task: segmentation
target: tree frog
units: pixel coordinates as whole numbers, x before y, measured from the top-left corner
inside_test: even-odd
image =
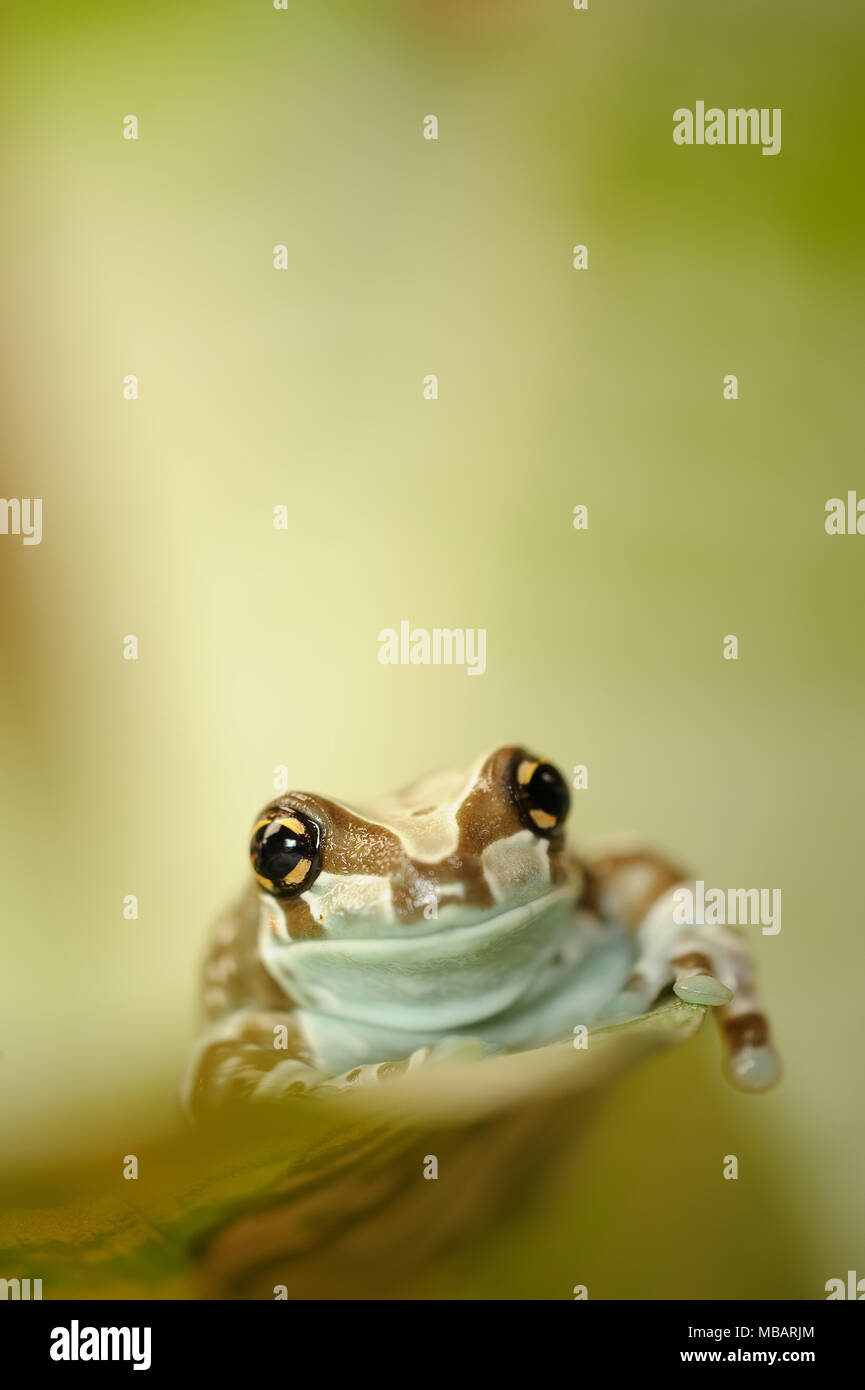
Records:
[[[235,1097],[271,1101],[291,1093],[372,1085],[436,1058],[535,1048],[571,1035],[576,1027],[613,1023],[641,1015],[669,986],[685,1002],[713,1007],[724,1040],[727,1076],[745,1090],[760,1090],[774,1083],[780,1069],[756,995],[749,953],[742,938],[727,926],[683,926],[675,921],[674,895],[687,876],[667,859],[640,849],[581,854],[567,848],[564,831],[571,800],[566,780],[551,762],[514,745],[481,756],[466,770],[429,776],[406,790],[361,810],[316,794],[292,791],[270,802],[255,820],[250,844],[251,882],[239,907],[215,927],[205,966],[203,1000],[207,1023],[187,1075],[186,1100],[193,1114]]]

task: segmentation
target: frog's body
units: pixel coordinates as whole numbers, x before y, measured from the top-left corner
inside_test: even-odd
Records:
[[[577,1025],[637,1016],[670,984],[688,1002],[718,1005],[734,1081],[753,1090],[769,1085],[778,1071],[765,1019],[754,999],[749,958],[741,939],[725,927],[682,927],[673,921],[673,893],[685,876],[665,861],[644,853],[579,857],[565,850],[563,828],[569,800],[565,784],[552,765],[512,746],[483,757],[463,774],[435,776],[364,812],[309,793],[288,793],[264,809],[253,831],[252,857],[256,880],[240,910],[216,929],[205,975],[205,1009],[210,1021],[190,1073],[189,1103],[211,1104],[227,1096],[272,1097],[325,1084],[364,1085],[444,1052],[533,1048],[569,1035]]]

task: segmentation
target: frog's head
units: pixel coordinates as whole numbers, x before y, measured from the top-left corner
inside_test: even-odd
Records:
[[[472,924],[546,898],[574,881],[575,872],[564,853],[563,825],[571,802],[567,785],[554,765],[517,747],[507,745],[482,758],[465,771],[432,776],[363,812],[315,794],[293,791],[268,804],[255,823],[250,849],[252,864],[274,932],[285,940],[410,936]]]

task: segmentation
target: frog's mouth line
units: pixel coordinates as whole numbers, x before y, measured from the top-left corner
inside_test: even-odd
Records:
[[[533,897],[523,904],[506,906],[502,905],[492,909],[477,909],[473,920],[467,916],[473,910],[467,909],[456,900],[443,903],[438,909],[436,921],[440,924],[431,930],[419,930],[415,932],[403,925],[394,928],[393,936],[378,939],[394,940],[445,937],[461,931],[471,931],[484,925],[506,924],[509,918],[518,919],[523,916],[529,919],[541,917],[552,907],[564,902],[570,902],[576,911],[577,893],[575,885],[567,884],[552,888],[542,895]],[[368,937],[359,937],[354,939],[372,940],[378,938]],[[422,928],[426,923],[412,924]]]
[[[630,956],[627,934],[614,928],[575,932],[574,887],[565,884],[522,906],[502,911],[475,924],[458,924],[411,937],[346,937],[302,941],[288,945],[269,939],[261,952],[267,969],[294,1000],[298,1018],[321,1065],[338,1073],[358,1056],[378,1060],[407,1055],[418,1045],[461,1032],[506,1045],[531,1045],[570,1033],[574,1022],[589,1021],[599,976],[604,978],[603,996],[612,997],[627,976]],[[584,967],[590,957],[595,963],[587,973]]]
[[[393,990],[409,999],[439,995],[444,999],[475,999],[494,993],[512,997],[520,993],[527,979],[573,940],[574,893],[568,884],[518,907],[507,909],[473,923],[456,923],[412,935],[351,936],[281,942],[269,934],[262,943],[262,957],[268,970],[301,1002],[313,1007],[333,1007],[336,999],[357,1001],[365,997],[383,1002]]]
[[[375,942],[395,943],[447,937],[462,931],[474,931],[497,923],[506,927],[510,921],[531,920],[544,916],[551,908],[567,901],[577,911],[578,886],[569,882],[551,888],[521,904],[482,908],[468,907],[456,897],[437,905],[434,916],[420,918],[414,921],[384,920],[372,914],[358,915],[358,928],[353,930],[351,912],[346,912],[343,920],[348,924],[345,932],[316,938],[310,937],[289,938],[287,930],[279,932],[280,944],[293,950],[311,944],[329,944]],[[284,916],[282,905],[268,894],[262,894],[271,911]],[[316,917],[315,904],[309,904],[314,918]],[[377,922],[374,930],[369,929],[370,920]]]

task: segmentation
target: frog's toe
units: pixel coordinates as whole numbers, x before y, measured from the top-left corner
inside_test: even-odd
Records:
[[[781,1071],[780,1061],[773,1047],[768,1044],[758,1045],[746,1044],[728,1055],[726,1069],[729,1080],[740,1089],[756,1092],[765,1090],[776,1084],[780,1077]]]
[[[261,1076],[251,1096],[254,1101],[261,1102],[278,1100],[288,1096],[308,1095],[317,1089],[321,1083],[328,1079],[328,1074],[312,1067],[296,1059],[285,1059]]]
[[[713,976],[708,974],[691,974],[688,978],[677,980],[673,987],[678,997],[688,1003],[705,1006],[719,1006],[730,1002],[733,997],[733,992]]]

